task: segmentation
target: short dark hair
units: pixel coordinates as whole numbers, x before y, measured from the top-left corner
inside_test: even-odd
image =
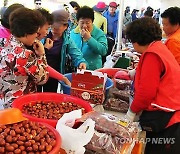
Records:
[[[178,7],[171,7],[167,9],[161,14],[162,19],[163,18],[168,18],[170,23],[173,25],[175,25],[179,24],[180,26],[180,8]]]
[[[127,38],[133,43],[137,43],[136,42],[140,45],[147,45],[154,41],[161,40],[162,36],[162,31],[159,24],[153,19],[149,17],[145,17],[147,18],[141,18],[136,20],[129,24],[128,25],[126,30],[126,34]]]
[[[49,13],[50,12],[43,8],[38,8],[37,11],[38,11],[42,14],[45,19],[46,22],[50,25],[54,24],[53,23],[53,15]]]
[[[138,12],[140,10],[134,9],[133,10],[131,14]]]
[[[149,10],[146,10],[144,14],[144,16],[148,17],[152,17],[153,15],[153,11]]]
[[[1,18],[1,23],[5,28],[9,29],[10,28],[9,21],[10,14],[17,9],[20,8],[25,7],[21,4],[16,3],[11,5],[6,9],[6,10],[3,15],[2,20]]]
[[[77,12],[77,16],[76,14],[77,20],[78,22],[80,18],[88,18],[92,20],[93,23],[94,19],[94,10],[91,8],[87,6],[85,6],[81,7]]]
[[[42,21],[43,17],[41,13],[37,11],[26,8],[20,8],[16,10],[10,15],[10,29],[12,34],[17,37],[23,37],[28,34],[32,34],[36,33],[38,29],[42,26]]]
[[[74,8],[75,7],[78,9],[80,9],[80,7],[78,3],[74,1],[72,1],[68,3]]]
[[[34,4],[35,3],[40,1],[41,3],[41,0],[34,0]]]
[[[147,7],[147,11],[153,11],[153,8],[149,6]]]

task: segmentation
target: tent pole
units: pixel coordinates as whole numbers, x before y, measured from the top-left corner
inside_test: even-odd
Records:
[[[118,21],[118,35],[117,39],[118,37],[117,44],[117,51],[120,51],[122,48],[122,33],[123,25],[124,11],[124,0],[120,0],[120,7]]]

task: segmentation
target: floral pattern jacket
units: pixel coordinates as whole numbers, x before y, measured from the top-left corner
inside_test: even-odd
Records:
[[[7,108],[11,107],[12,102],[14,99],[19,97],[25,94],[33,93],[37,91],[36,85],[44,84],[48,80],[49,74],[47,70],[47,63],[45,55],[41,56],[37,56],[35,52],[30,50],[26,49],[23,43],[19,41],[13,36],[12,35],[9,39],[1,38],[0,39],[0,93],[0,108]]]

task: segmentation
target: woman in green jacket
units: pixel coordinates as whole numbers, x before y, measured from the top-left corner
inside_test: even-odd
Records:
[[[53,40],[53,47],[48,50],[46,50],[46,56],[49,67],[50,66],[62,74],[67,73],[66,68],[67,68],[66,61],[66,55],[69,54],[72,60],[73,66],[78,68],[81,69],[86,69],[86,62],[81,51],[78,49],[72,39],[71,40],[67,33],[68,23],[69,13],[63,9],[62,9],[52,12],[52,14],[54,22],[51,27],[51,30],[47,36],[47,38],[51,38],[49,39]],[[43,91],[46,92],[57,92],[58,82],[58,80],[51,78],[50,77],[46,84],[43,85]],[[44,41],[48,41],[48,39],[47,39]]]
[[[85,6],[78,10],[77,15],[78,26],[73,30],[72,30],[70,35],[71,39],[73,39],[79,49],[82,51],[83,55],[83,56],[88,63],[88,69],[90,70],[94,70],[100,68],[102,68],[102,56],[106,55],[108,47],[106,37],[103,31],[98,28],[94,25],[93,26],[94,16],[94,12],[92,8]]]

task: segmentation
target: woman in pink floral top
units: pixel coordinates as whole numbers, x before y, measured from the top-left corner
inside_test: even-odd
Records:
[[[6,108],[11,107],[11,104],[14,99],[25,94],[33,93],[37,91],[36,85],[38,84],[40,85],[46,83],[48,78],[49,74],[47,70],[47,64],[44,48],[41,42],[36,40],[41,22],[40,20],[42,16],[39,12],[35,11],[25,8],[20,8],[12,13],[10,17],[10,28],[12,34],[10,38],[6,39],[0,39],[0,98],[0,108]],[[24,45],[29,45],[30,47],[32,44],[35,51],[27,50]]]

